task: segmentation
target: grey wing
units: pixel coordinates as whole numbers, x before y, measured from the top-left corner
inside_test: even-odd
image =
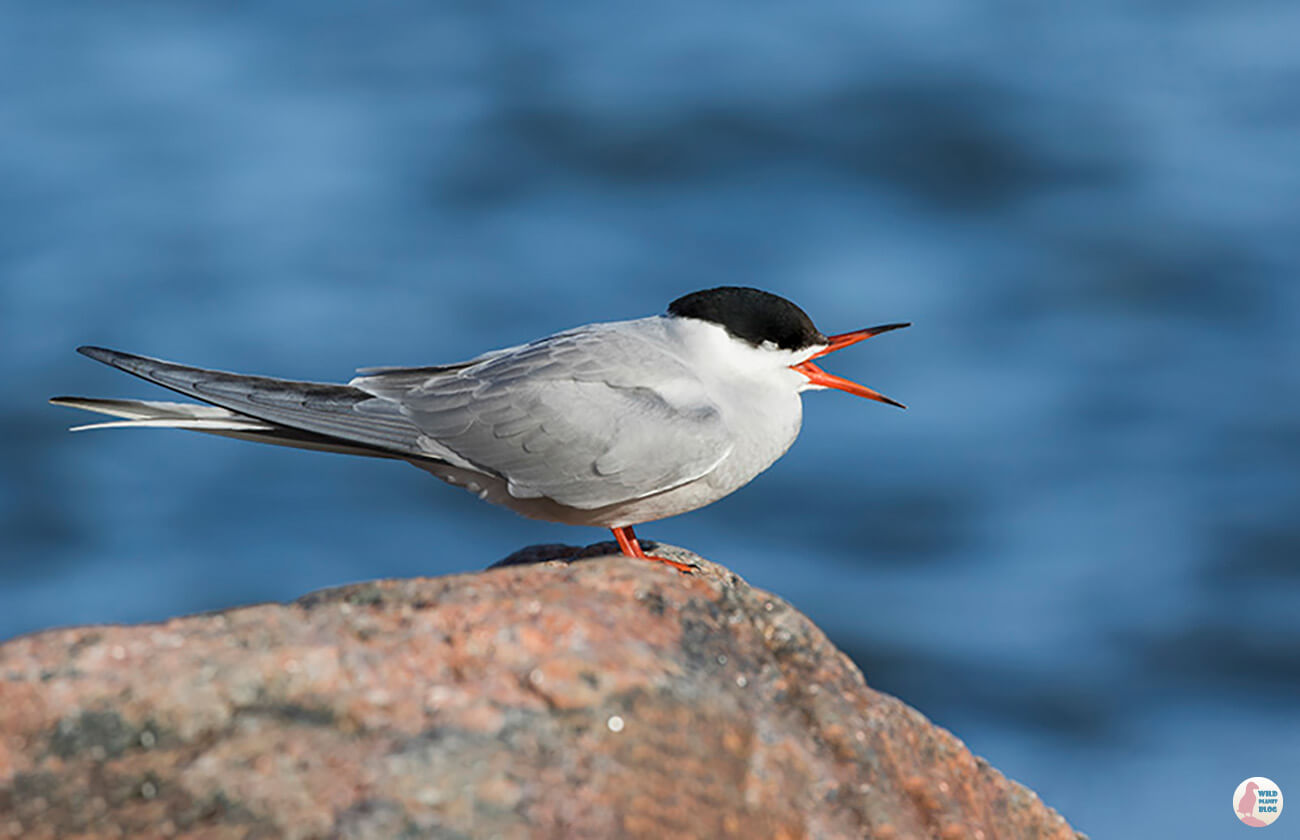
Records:
[[[441,459],[445,453],[419,448],[421,435],[397,405],[345,385],[293,381],[230,373],[181,365],[157,359],[95,347],[81,347],[78,351],[92,358],[188,396],[237,413],[233,418],[251,431],[272,431],[277,427],[311,433],[327,439],[357,445],[396,457]],[[250,418],[275,424],[263,429],[247,424]],[[103,410],[102,406],[90,410],[130,417],[118,410]],[[206,423],[224,415],[201,416]],[[153,411],[149,416],[176,419]],[[187,427],[202,430],[201,425],[190,422]],[[76,400],[63,402],[81,407]]]
[[[620,325],[594,325],[489,356],[474,364],[431,376],[397,370],[354,379],[349,385],[395,402],[429,440],[421,442],[425,448],[447,448],[479,470],[504,477],[511,494],[520,498],[546,497],[575,508],[592,509],[662,492],[707,475],[732,451],[726,424],[702,385],[684,364],[625,330],[610,330]]]

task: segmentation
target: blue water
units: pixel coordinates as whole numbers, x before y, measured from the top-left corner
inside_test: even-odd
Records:
[[[343,381],[357,365],[441,363],[580,323],[652,314],[688,290],[725,283],[760,286],[796,299],[828,333],[899,319],[917,324],[843,353],[826,366],[910,404],[906,413],[831,392],[807,395],[805,431],[792,452],[751,486],[704,510],[642,528],[642,535],[690,547],[795,602],[861,663],[870,683],[916,706],[1096,837],[1220,838],[1237,829],[1229,800],[1241,779],[1261,774],[1300,792],[1300,49],[1300,6],[1282,2],[908,3],[729,4],[319,3],[287,0],[244,7],[195,3],[7,4],[0,25],[0,348],[8,359],[0,421],[0,638],[65,623],[138,621],[295,595],[351,580],[476,570],[530,542],[594,542],[603,533],[523,520],[397,464],[273,449],[177,432],[64,433],[81,415],[43,402],[58,393],[165,398],[164,392],[76,356],[74,346],[91,342],[207,366],[295,378]]]

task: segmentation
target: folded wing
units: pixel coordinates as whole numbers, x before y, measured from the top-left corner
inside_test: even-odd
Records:
[[[592,509],[662,492],[708,474],[731,452],[730,438],[719,412],[688,368],[632,331],[596,325],[494,353],[458,365],[417,368],[386,368],[343,385],[293,381],[208,370],[100,348],[80,348],[85,355],[225,410],[186,409],[180,404],[64,398],[61,403],[124,417],[130,425],[174,426],[253,440],[420,461],[440,461],[501,478],[518,498],[546,497],[575,508]]]
[[[571,507],[590,509],[659,493],[694,480],[712,471],[731,451],[730,437],[718,410],[690,369],[637,332],[656,328],[652,322],[626,322],[621,325],[597,324],[492,355],[452,373],[418,377],[399,370],[353,379],[351,386],[394,401],[423,433],[478,468],[506,478],[511,495],[521,498],[546,497]]]

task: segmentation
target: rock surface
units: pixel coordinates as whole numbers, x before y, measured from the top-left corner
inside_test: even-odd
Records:
[[[101,626],[51,630],[0,645],[0,837],[383,838],[973,838],[1076,838],[1062,817],[901,702],[867,688],[858,669],[801,613],[718,566],[668,546],[656,551],[700,566],[695,575],[615,556],[554,560],[609,552],[550,546],[532,548],[485,572],[435,579],[379,581],[315,593],[290,604],[265,604],[139,626]]]

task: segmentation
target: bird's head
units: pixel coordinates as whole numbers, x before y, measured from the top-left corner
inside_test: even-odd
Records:
[[[730,338],[759,350],[772,358],[774,364],[782,364],[805,377],[799,390],[832,388],[902,408],[902,404],[870,388],[824,371],[813,360],[885,332],[909,326],[909,323],[893,323],[827,336],[817,329],[808,315],[799,307],[785,298],[756,289],[743,287],[720,287],[691,293],[672,302],[667,310],[670,316],[700,320],[721,326]]]

